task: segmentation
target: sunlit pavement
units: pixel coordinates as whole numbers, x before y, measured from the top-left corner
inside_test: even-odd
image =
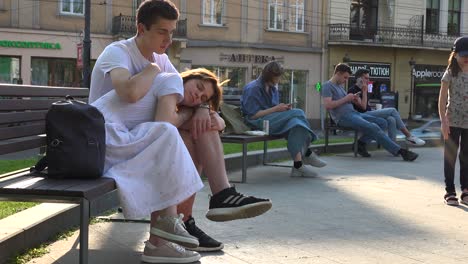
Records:
[[[218,223],[207,220],[204,215],[208,207],[209,188],[205,187],[197,196],[194,215],[198,224],[204,231],[225,244],[223,252],[203,254],[200,263],[206,264],[217,263],[315,263],[319,264],[340,263],[399,263],[465,263],[468,256],[468,230],[465,226],[468,206],[450,207],[443,203],[444,187],[443,183],[442,148],[421,148],[413,150],[421,155],[415,162],[405,162],[399,157],[395,157],[384,151],[372,151],[372,158],[354,158],[351,153],[322,157],[328,162],[328,166],[316,170],[317,176],[313,178],[290,178],[290,168],[263,166],[248,169],[248,184],[236,184],[238,190],[246,194],[272,198],[273,208],[262,216],[252,219]],[[90,263],[140,263],[141,252],[148,235],[148,225],[140,223],[103,222],[90,226]],[[71,238],[54,243],[49,247],[50,253],[28,263],[78,263],[77,236],[76,232]],[[240,179],[240,171],[228,175],[233,179]]]

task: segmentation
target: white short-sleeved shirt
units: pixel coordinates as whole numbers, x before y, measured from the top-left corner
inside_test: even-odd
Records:
[[[129,103],[122,100],[120,98],[114,90],[112,90],[97,100],[92,104],[98,108],[104,115],[106,122],[121,123],[125,125],[130,130],[139,124],[146,122],[153,122],[155,117],[156,109],[159,97],[171,94],[177,94],[179,103],[183,100],[184,92],[183,82],[182,79],[178,73],[161,73],[156,76],[150,89],[146,95],[135,103]]]
[[[102,53],[98,58],[92,72],[89,100],[89,104],[95,101],[100,97],[114,89],[110,76],[110,71],[117,68],[123,68],[128,70],[132,76],[141,72],[151,62],[144,57],[139,50],[136,44],[135,37],[129,39],[115,42],[106,47]],[[174,73],[178,73],[166,54],[159,54],[153,53],[154,61],[160,68],[161,72]]]

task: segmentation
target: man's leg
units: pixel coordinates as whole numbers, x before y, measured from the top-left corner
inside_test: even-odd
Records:
[[[339,125],[344,127],[348,127],[359,130],[364,133],[368,137],[372,137],[388,151],[395,155],[399,154],[400,146],[393,142],[382,130],[376,123],[383,119],[363,114],[351,113],[344,117],[340,120]],[[384,120],[385,124],[387,122]]]

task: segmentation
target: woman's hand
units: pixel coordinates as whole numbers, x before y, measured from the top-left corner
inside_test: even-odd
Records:
[[[211,126],[211,130],[221,131],[225,129],[225,121],[221,118],[217,112],[213,111],[210,112]]]
[[[211,129],[211,121],[210,110],[205,108],[197,108],[194,113],[192,117],[191,124],[191,132],[193,139],[197,139],[199,135]]]
[[[283,112],[291,109],[291,105],[289,104],[288,104],[281,103],[273,107],[276,113],[277,112]]]
[[[444,116],[441,121],[441,130],[444,140],[447,140],[449,137],[450,131],[449,120],[447,116]]]

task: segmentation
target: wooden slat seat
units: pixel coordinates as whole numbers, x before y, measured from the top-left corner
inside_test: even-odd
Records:
[[[64,100],[67,94],[78,100],[87,101],[88,89],[84,88],[53,87],[25,85],[0,84],[0,155],[32,149],[42,148],[46,146],[45,125],[45,117],[48,109],[53,102]],[[53,179],[45,177],[44,174],[30,173],[28,169],[18,171],[0,175],[0,200],[69,203],[77,203],[80,207],[80,256],[79,263],[88,263],[88,229],[90,213],[90,203],[102,196],[116,190],[116,185],[113,179],[104,177],[89,180],[67,179]]]

